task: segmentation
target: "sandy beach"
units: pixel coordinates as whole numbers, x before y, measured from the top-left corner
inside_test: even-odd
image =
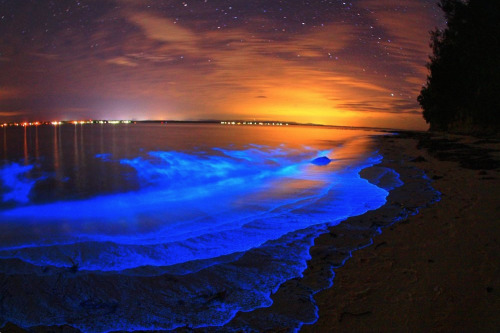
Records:
[[[377,210],[349,219],[317,238],[303,278],[285,282],[273,297],[274,303],[270,308],[240,314],[222,330],[252,327],[260,331],[287,332],[295,330],[286,322],[289,317],[307,317],[307,313],[318,310],[319,318],[315,323],[302,326],[300,332],[498,332],[500,328],[500,269],[499,223],[500,219],[500,142],[493,140],[486,140],[465,136],[410,132],[378,138],[379,152],[385,157],[381,165],[398,171],[405,185],[390,192],[386,205]],[[332,265],[334,273],[333,285],[315,294],[312,303],[309,292],[332,276],[331,271]],[[357,241],[360,250],[348,252]],[[382,233],[373,232],[375,226],[380,226]],[[429,183],[422,182],[422,175],[428,179]]]
[[[460,136],[410,132],[403,132],[396,136],[388,135],[377,139],[378,150],[385,157],[379,167],[397,170],[405,185],[391,191],[386,204],[381,208],[347,220],[316,239],[307,268],[302,277],[285,282],[273,296],[273,306],[246,313],[238,313],[235,318],[223,327],[202,328],[193,331],[256,331],[287,332],[295,330],[297,319],[306,322],[318,312],[319,318],[316,322],[302,326],[301,332],[496,332],[500,330],[500,250],[499,246],[500,196],[500,141]],[[66,326],[32,328],[29,332],[76,332],[74,328]],[[0,332],[25,332],[20,328],[9,323]],[[361,175],[370,179],[372,170],[364,170]],[[192,328],[187,327],[176,330],[180,332],[192,332]]]
[[[374,245],[353,253],[353,257],[341,268],[337,269],[333,287],[317,294],[315,299],[319,308],[319,319],[316,324],[305,326],[302,332],[498,332],[500,328],[500,269],[499,223],[500,219],[500,146],[498,142],[458,136],[421,134],[382,139],[381,150],[387,160],[401,154],[400,161],[405,164],[413,164],[424,171],[433,181],[431,185],[442,193],[440,201],[423,209],[417,214],[384,230],[382,234],[374,238]]]

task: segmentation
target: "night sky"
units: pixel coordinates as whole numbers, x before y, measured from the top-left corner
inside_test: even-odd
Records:
[[[213,0],[157,1],[125,0],[0,0],[0,121],[38,121],[96,119],[164,119],[193,120],[212,119],[273,120],[307,122],[337,125],[427,129],[416,99],[428,73],[425,64],[431,51],[429,47],[429,31],[444,25],[444,19],[434,0],[363,0],[343,1]]]

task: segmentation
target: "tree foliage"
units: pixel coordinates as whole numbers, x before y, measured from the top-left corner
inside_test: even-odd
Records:
[[[445,29],[431,32],[431,45],[433,53],[427,66],[430,72],[426,84],[422,89],[418,99],[423,111],[423,115],[431,130],[470,133],[499,133],[500,126],[500,0],[441,0],[439,4],[445,14],[447,25]]]

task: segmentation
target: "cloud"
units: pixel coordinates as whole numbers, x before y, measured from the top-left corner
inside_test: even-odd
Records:
[[[360,75],[356,76],[356,75],[347,76],[343,75],[337,75],[326,78],[325,80],[336,84],[337,85],[341,85],[346,87],[353,88],[361,94],[359,90],[363,90],[367,92],[371,92],[389,94],[390,90],[373,80],[369,81],[370,80],[364,80]]]
[[[114,57],[116,58],[107,59],[106,62],[112,64],[120,66],[134,67],[138,66],[137,63],[126,57]]]
[[[390,58],[393,67],[398,67],[400,71],[404,71],[405,76],[411,76],[411,79],[406,79],[407,82],[412,83],[418,80],[425,83],[425,65],[431,52],[429,45],[430,38],[429,31],[443,24],[444,20],[435,15],[437,5],[433,2],[429,1],[399,0],[362,0],[358,5],[372,12],[370,14],[378,28],[382,29],[381,35],[385,36],[378,41],[380,49]]]
[[[399,99],[393,100],[391,101],[387,99],[380,99],[378,100],[360,100],[348,102],[339,103],[338,107],[348,110],[352,111],[365,112],[377,112],[393,114],[408,114],[421,115],[421,111],[415,110],[415,102]]]
[[[25,112],[15,111],[0,111],[0,116],[5,117],[11,117],[18,116],[26,114]]]
[[[0,100],[4,100],[16,98],[21,96],[22,91],[20,89],[13,87],[4,86],[0,86]]]
[[[126,18],[132,23],[140,27],[147,38],[164,43],[168,43],[170,47],[188,53],[195,53],[199,50],[197,44],[198,39],[196,35],[188,29],[176,24],[174,20],[143,12],[126,13]]]
[[[418,114],[416,96],[426,76],[425,63],[428,51],[428,31],[434,24],[428,5],[435,0],[359,0],[346,7],[330,6],[328,14],[313,14],[317,9],[308,6],[307,13],[298,13],[305,5],[288,1],[279,7],[288,13],[278,13],[277,4],[274,13],[263,14],[257,10],[248,10],[249,4],[234,2],[231,16],[221,12],[222,6],[211,1],[191,3],[186,7],[175,1],[113,0],[108,2],[110,10],[89,19],[94,29],[79,29],[76,21],[74,28],[39,35],[50,39],[33,41],[28,52],[21,53],[22,62],[9,55],[18,66],[5,66],[0,85],[24,87],[22,92],[0,90],[0,101],[15,100],[13,111],[27,104],[37,110],[66,109],[71,114],[81,108],[97,114],[112,112],[125,116],[142,112],[152,118],[166,115],[170,118],[191,119],[224,117],[236,114],[240,117],[295,117],[298,121],[333,123],[366,114],[373,118],[383,114],[395,117],[396,112],[409,118]],[[261,0],[251,6],[268,6],[268,2]],[[300,14],[310,19],[303,26]],[[281,20],[286,14],[290,20]]]

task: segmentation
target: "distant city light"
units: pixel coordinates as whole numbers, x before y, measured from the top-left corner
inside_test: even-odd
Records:
[[[119,124],[136,124],[138,121],[126,120],[69,120],[61,121],[57,120],[57,121],[44,122],[42,121],[26,122],[16,123],[18,122],[10,123],[4,123],[0,124],[0,127],[20,126],[25,127],[32,126],[47,125],[51,125],[55,126],[67,124],[77,125],[92,124],[110,124],[114,125]],[[276,122],[269,122],[247,121],[220,121],[220,125],[247,126],[288,126],[288,123]],[[151,121],[156,122],[163,124],[167,124],[167,121]]]
[[[16,123],[18,122],[10,123],[4,123],[0,124],[0,127],[19,126],[27,127],[30,126],[48,125],[52,125],[57,126],[55,125],[71,124],[75,125],[94,124],[130,124],[133,122],[130,120],[70,120],[66,121],[54,121],[46,122],[40,121],[28,122]]]
[[[244,121],[243,122],[227,121],[221,121],[220,124],[223,125],[257,125],[264,126],[262,125],[271,126],[283,126],[283,125],[287,126],[289,125],[288,123],[276,122],[255,122],[257,121],[251,122],[252,121],[248,122]]]

